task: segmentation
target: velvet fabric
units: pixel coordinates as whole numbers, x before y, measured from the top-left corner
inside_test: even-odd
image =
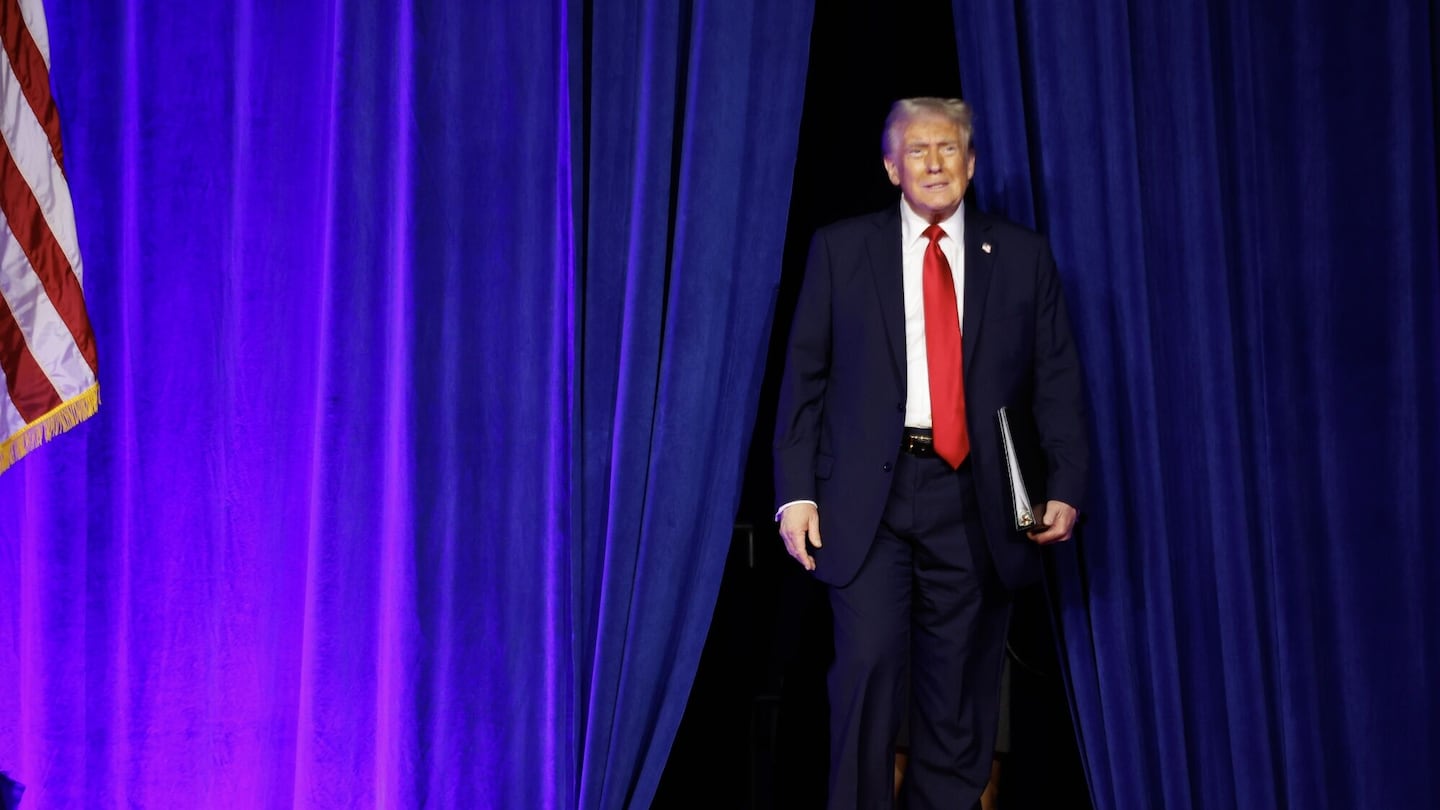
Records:
[[[1433,553],[1429,512],[1440,478],[1440,249],[1437,245],[1437,17],[1422,4],[1255,3],[1225,0],[1209,3],[953,4],[964,87],[977,112],[977,194],[982,205],[1039,226],[1052,238],[1088,373],[1095,463],[1090,501],[1077,541],[1053,554],[1053,581],[1075,714],[1097,808],[1208,808],[1431,807],[1440,804],[1440,709],[1433,686],[1440,677],[1440,557]]]
[[[749,2],[362,3],[232,4],[50,2],[52,63],[100,353],[104,405],[97,417],[0,478],[0,768],[27,785],[25,807],[644,807],[654,792],[693,679],[728,546],[779,266],[803,87],[811,5]]]

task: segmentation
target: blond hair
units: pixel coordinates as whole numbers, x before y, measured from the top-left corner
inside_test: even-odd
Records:
[[[882,154],[887,157],[894,157],[900,130],[911,121],[919,117],[934,116],[946,119],[956,125],[968,150],[971,144],[973,130],[971,109],[963,100],[932,97],[916,97],[897,100],[891,107],[886,119],[882,139]]]

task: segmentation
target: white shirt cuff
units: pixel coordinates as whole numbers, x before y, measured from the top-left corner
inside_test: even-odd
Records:
[[[785,509],[792,505],[803,503],[815,506],[818,510],[818,505],[816,501],[803,499],[789,502],[779,507],[776,512],[774,518],[775,522],[779,522]]]

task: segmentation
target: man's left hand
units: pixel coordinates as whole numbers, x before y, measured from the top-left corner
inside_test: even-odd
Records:
[[[1047,502],[1042,523],[1045,528],[1033,530],[1027,533],[1031,540],[1040,545],[1062,542],[1069,540],[1073,532],[1077,514],[1075,507],[1060,501],[1052,500]]]

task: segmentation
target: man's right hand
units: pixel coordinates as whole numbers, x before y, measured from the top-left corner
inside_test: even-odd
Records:
[[[807,503],[793,503],[785,507],[780,520],[779,532],[786,546],[787,552],[808,571],[815,571],[816,564],[807,547],[807,542],[817,548],[821,547],[818,511],[814,505]]]

